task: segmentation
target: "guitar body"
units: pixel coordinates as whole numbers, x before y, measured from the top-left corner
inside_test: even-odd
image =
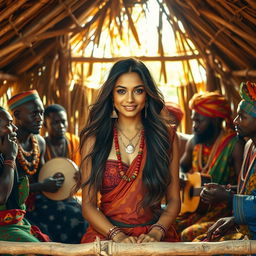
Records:
[[[200,172],[195,172],[193,173],[188,173],[187,175],[187,179],[186,184],[183,191],[182,189],[181,192],[181,200],[182,202],[181,209],[180,213],[193,212],[197,212],[202,213],[207,211],[209,207],[209,205],[202,202],[200,198],[200,193],[204,184],[206,183],[210,183],[212,178],[208,175],[198,173]]]

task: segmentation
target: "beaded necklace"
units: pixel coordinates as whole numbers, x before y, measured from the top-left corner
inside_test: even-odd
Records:
[[[34,175],[37,171],[40,156],[39,151],[39,145],[37,140],[35,136],[31,136],[32,148],[33,149],[29,152],[24,150],[21,145],[22,144],[18,143],[18,153],[17,158],[20,165],[23,169],[28,175]],[[32,159],[33,160],[29,161],[24,157],[32,157]]]
[[[119,173],[122,179],[126,180],[124,181],[130,182],[136,178],[138,174],[141,164],[143,151],[144,145],[144,131],[142,128],[141,133],[141,139],[139,147],[139,150],[137,158],[136,165],[134,171],[130,177],[128,177],[125,173],[123,169],[123,165],[121,157],[120,149],[118,139],[118,133],[116,127],[114,127],[114,141],[116,153],[117,158],[118,162]]]
[[[201,173],[209,173],[210,169],[209,170],[210,164],[211,164],[214,157],[221,142],[222,136],[223,136],[223,132],[221,132],[215,142],[212,147],[207,161],[205,165],[203,167],[203,159],[202,161],[203,155],[203,146],[204,145],[200,144],[198,152],[198,166]]]
[[[241,195],[244,190],[248,180],[250,177],[251,169],[253,165],[255,160],[256,160],[256,152],[253,152],[253,143],[252,143],[247,151],[245,155],[246,155],[246,159],[245,159],[243,164],[241,168],[240,177],[240,178],[238,181],[238,193]]]

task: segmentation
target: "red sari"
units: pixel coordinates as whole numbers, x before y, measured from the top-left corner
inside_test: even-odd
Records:
[[[114,225],[118,226],[128,235],[137,237],[141,234],[148,233],[150,226],[158,221],[153,219],[152,211],[148,208],[145,209],[139,206],[146,192],[143,186],[142,179],[143,170],[146,159],[146,144],[143,150],[143,155],[140,169],[137,178],[129,182],[128,182],[121,178],[119,174],[118,163],[116,160],[108,160],[106,163],[106,168],[104,173],[102,190],[101,193],[101,202],[99,208],[110,221]],[[102,240],[108,239],[98,232],[90,225],[80,243],[94,242],[97,236]],[[178,238],[175,230],[172,225],[168,231],[164,241],[177,242]],[[138,158],[137,156],[129,166],[123,163],[123,168],[126,173],[126,175],[130,177],[134,171]],[[161,207],[159,203],[159,208]]]

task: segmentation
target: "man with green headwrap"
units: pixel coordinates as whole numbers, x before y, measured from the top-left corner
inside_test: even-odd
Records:
[[[233,211],[233,216],[229,217],[221,218],[210,227],[207,233],[196,238],[194,241],[218,241],[238,239],[242,239],[246,236],[250,239],[256,240],[256,158],[256,83],[247,82],[241,84],[240,94],[242,99],[238,106],[237,115],[233,122],[235,126],[236,131],[240,136],[249,138],[245,146],[244,157],[242,166],[238,181],[237,195],[233,193],[228,189],[216,184],[209,184],[201,196],[206,201],[213,197],[217,196],[222,199],[229,201]]]

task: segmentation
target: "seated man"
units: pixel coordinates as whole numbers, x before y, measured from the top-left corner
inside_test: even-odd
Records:
[[[33,227],[30,224],[24,217],[26,211],[25,201],[28,194],[28,181],[27,176],[19,177],[16,169],[15,160],[17,155],[18,149],[16,134],[17,128],[13,123],[13,120],[10,114],[4,109],[0,107],[0,240],[3,241],[32,242],[49,241],[49,238],[41,233]]]
[[[173,102],[166,102],[165,107],[166,111],[167,109],[167,114],[166,116],[164,112],[165,119],[166,118],[170,124],[173,124],[178,128],[182,119],[184,115],[184,114],[179,105]],[[192,135],[179,132],[177,132],[177,135],[179,139],[179,154],[180,158],[182,157],[185,151],[185,148],[186,144],[188,141],[192,136]]]
[[[42,191],[49,192],[56,192],[63,185],[63,178],[55,177],[49,177],[42,182],[38,182],[38,175],[41,167],[44,163],[45,145],[45,140],[39,134],[43,124],[43,118],[44,108],[41,100],[36,90],[30,90],[13,96],[8,102],[9,107],[15,118],[15,123],[18,128],[17,136],[18,140],[18,156],[16,162],[18,170],[20,176],[28,176],[30,183],[30,196],[26,203],[28,207],[27,217],[31,223],[35,223],[45,233],[49,235],[53,242],[75,243],[79,243],[82,236],[86,228],[86,223],[82,215],[80,204],[76,202],[76,200],[72,198],[60,201],[54,201],[47,198],[41,193]]]
[[[255,171],[256,163],[256,96],[255,92],[256,84],[248,82],[246,83],[242,83],[240,92],[242,99],[238,106],[237,115],[233,122],[234,122],[237,133],[241,136],[249,138],[245,146],[244,158],[238,181],[237,195],[233,193],[229,190],[227,190],[222,187],[215,184],[209,184],[201,195],[205,201],[220,200],[229,200],[233,212],[232,216],[219,219],[214,225],[213,221],[207,233],[196,238],[194,241],[220,241],[227,240],[242,239],[247,236],[250,239],[256,240],[256,173]]]
[[[79,149],[79,138],[75,135],[67,132],[68,123],[67,118],[67,114],[65,108],[58,104],[54,104],[46,107],[44,113],[44,124],[49,136],[45,137],[46,145],[45,161],[49,160],[56,157],[66,157],[73,160],[79,167],[81,160]]]
[[[242,158],[244,142],[239,139],[234,131],[230,128],[231,124],[231,110],[227,101],[223,96],[216,92],[206,92],[203,94],[197,94],[190,100],[190,107],[192,111],[193,131],[194,135],[187,144],[186,149],[180,164],[182,172],[187,173],[200,173],[202,177],[206,175],[211,177],[212,182],[225,185],[228,184],[236,184],[238,175],[242,162]],[[227,216],[231,213],[227,209],[227,204],[222,202],[215,202],[206,213],[198,212],[184,212],[177,217],[177,228],[181,233],[181,237],[182,241],[191,241],[200,234],[204,233],[207,229],[201,224],[210,221],[214,221],[223,216]],[[225,120],[225,126],[222,125]]]

